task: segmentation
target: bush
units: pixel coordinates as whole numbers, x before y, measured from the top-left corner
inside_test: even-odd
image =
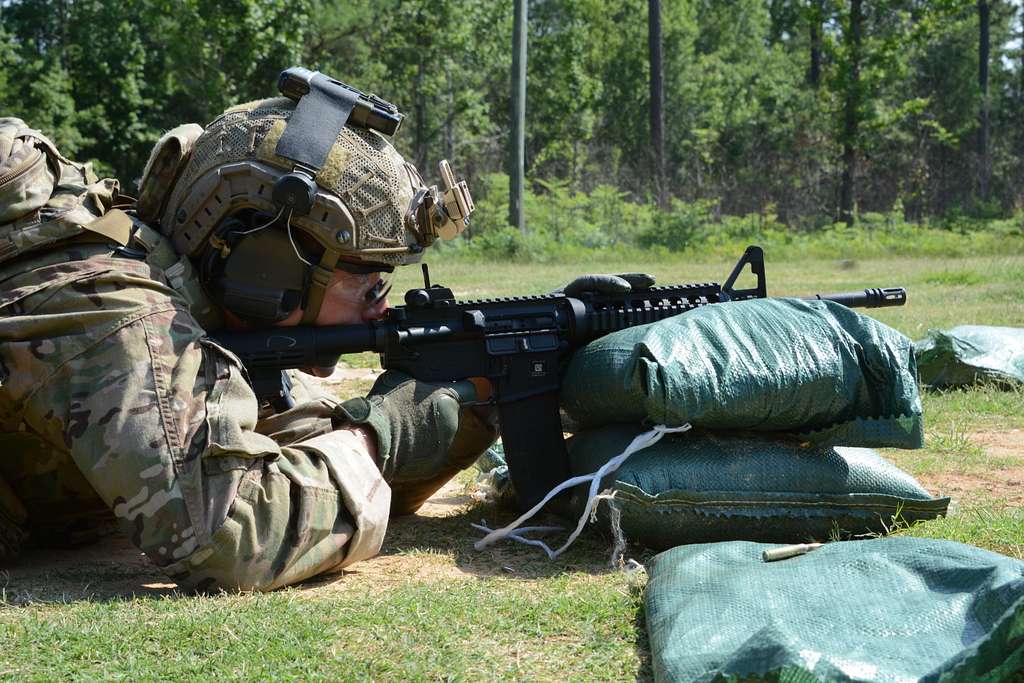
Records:
[[[656,211],[653,216],[652,225],[638,235],[638,245],[644,247],[660,245],[674,251],[681,251],[705,238],[705,228],[712,220],[712,212],[715,208],[716,202],[704,200],[689,203],[673,199],[669,211]]]
[[[588,193],[574,191],[564,182],[541,181],[524,193],[527,233],[525,237],[508,225],[508,176],[490,173],[473,187],[478,208],[464,237],[441,247],[453,256],[479,260],[549,262],[620,257],[632,252],[642,259],[654,260],[679,252],[704,260],[733,259],[749,244],[760,244],[774,260],[816,258],[880,258],[911,255],[954,256],[1024,253],[1024,211],[1009,218],[985,220],[954,212],[932,225],[908,224],[903,217],[903,207],[897,203],[890,212],[859,214],[855,226],[821,220],[822,228],[810,231],[796,230],[779,221],[771,205],[763,212],[743,216],[717,215],[718,203],[707,199],[691,202],[673,200],[669,209],[660,211],[655,205],[628,201],[627,194],[611,186],[601,184]]]

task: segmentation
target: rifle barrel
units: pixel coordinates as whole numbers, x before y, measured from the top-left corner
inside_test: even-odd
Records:
[[[907,293],[905,288],[895,287],[893,288],[870,288],[858,291],[826,294],[819,294],[802,298],[806,300],[826,300],[836,302],[851,308],[875,308],[901,306],[907,302]]]

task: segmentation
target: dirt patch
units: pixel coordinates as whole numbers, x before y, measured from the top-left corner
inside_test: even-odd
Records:
[[[475,503],[465,490],[465,485],[456,480],[443,487],[414,515],[392,519],[380,555],[341,572],[316,578],[300,587],[305,590],[334,592],[386,590],[388,586],[409,582],[449,582],[487,576],[503,576],[511,578],[532,578],[576,571],[594,574],[606,572],[609,543],[595,534],[583,536],[565,559],[550,563],[536,548],[506,544],[480,552],[471,546],[480,536],[469,524],[485,520],[499,526],[511,521],[515,513]],[[177,587],[122,536],[113,534],[92,545],[67,549],[29,549],[6,565],[0,565],[0,599],[14,605],[35,602],[67,602],[81,600],[111,600],[174,594]]]
[[[371,385],[381,373],[381,369],[367,368],[356,368],[338,365],[330,376],[323,378],[310,378],[312,382],[319,385],[326,391],[336,393],[338,388],[346,388],[354,386]]]
[[[381,554],[347,570],[310,581],[301,588],[316,592],[377,591],[404,582],[448,582],[490,576],[529,579],[570,572],[606,573],[610,542],[596,533],[585,534],[567,555],[551,563],[537,549],[505,543],[481,552],[471,546],[479,535],[469,524],[486,520],[493,527],[510,522],[515,513],[475,503],[465,490],[465,484],[455,480],[440,490],[414,515],[392,519]],[[0,568],[0,593],[9,604],[119,599],[173,594],[176,587],[122,536],[114,534],[91,546],[54,550],[32,549]],[[1000,465],[977,471],[920,476],[919,480],[928,490],[966,503],[974,496],[1003,500],[1010,506],[1024,506],[1024,430],[975,432],[969,438],[981,447]],[[367,375],[373,371],[349,369],[345,371]],[[557,519],[546,519],[537,524],[560,523]]]
[[[995,457],[1016,459],[1024,465],[1024,430],[1016,429],[1007,431],[982,431],[971,433],[968,438],[974,443],[980,446],[989,454]]]
[[[992,458],[993,466],[970,472],[948,472],[918,477],[921,484],[931,491],[943,496],[949,496],[962,502],[969,502],[971,497],[980,495],[989,499],[1002,500],[1015,507],[1024,505],[1024,430],[1016,429],[1007,431],[982,431],[971,433],[968,438],[973,443],[981,447]]]
[[[382,370],[371,368],[356,368],[338,365],[330,376],[320,379],[320,382],[326,384],[339,384],[356,380],[375,380],[377,376],[381,374]]]

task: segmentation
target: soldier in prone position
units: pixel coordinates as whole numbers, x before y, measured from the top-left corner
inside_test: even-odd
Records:
[[[416,262],[435,239],[460,232],[469,195],[427,189],[418,173],[367,120],[401,121],[401,115],[387,104],[310,71],[289,69],[304,79],[298,94],[234,106],[204,129],[192,124],[172,130],[157,143],[143,175],[136,205],[119,196],[117,181],[96,179],[90,168],[62,157],[51,142],[16,119],[0,119],[0,555],[12,552],[27,533],[40,543],[86,541],[110,514],[135,545],[183,587],[270,590],[376,555],[390,514],[411,512],[456,472],[472,463],[497,437],[492,416],[463,404],[473,397],[471,385],[434,386],[392,373],[382,374],[367,397],[342,402],[319,396],[296,374],[290,407],[259,405],[238,361],[206,336],[206,331],[306,324],[358,323],[381,316],[387,305],[387,275],[397,266]]]

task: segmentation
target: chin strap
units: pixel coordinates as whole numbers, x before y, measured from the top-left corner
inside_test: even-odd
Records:
[[[301,320],[301,324],[313,324],[318,316],[324,300],[326,292],[332,278],[334,269],[338,262],[339,252],[332,250],[326,250],[323,255],[318,265],[314,266],[311,271],[310,283],[305,296],[305,304]]]

